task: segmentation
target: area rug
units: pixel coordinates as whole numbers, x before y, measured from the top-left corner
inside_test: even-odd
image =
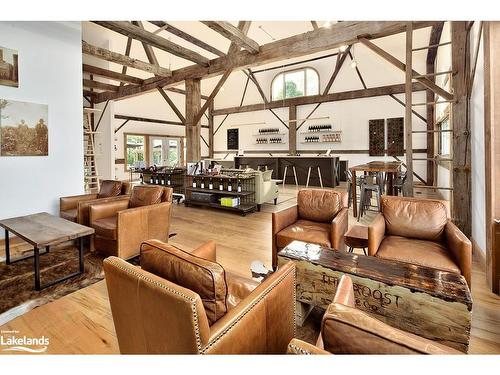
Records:
[[[0,300],[0,325],[1,325],[26,312],[104,279],[104,274],[102,266],[103,258],[97,254],[86,251],[84,255],[85,273],[37,292],[34,288],[34,259],[32,258],[8,265],[4,261],[0,262],[0,289],[2,298]],[[42,285],[71,273],[78,272],[78,250],[74,247],[66,247],[52,248],[50,253],[40,255],[40,268]],[[26,251],[20,254],[12,253],[12,259],[26,255]]]
[[[315,344],[319,335],[321,327],[321,323],[325,310],[315,307],[310,313],[304,323],[302,327],[298,326],[296,328],[296,332],[295,337],[301,340],[311,344]]]

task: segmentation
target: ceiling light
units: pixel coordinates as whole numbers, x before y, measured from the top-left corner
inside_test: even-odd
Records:
[[[348,46],[347,45],[343,45],[339,47],[340,52],[345,52],[347,50]]]
[[[327,21],[321,26],[324,28],[330,28],[332,25],[331,21]]]

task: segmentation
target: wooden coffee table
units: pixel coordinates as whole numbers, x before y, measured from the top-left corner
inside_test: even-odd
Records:
[[[340,279],[343,274],[349,275],[353,280],[356,307],[372,315],[376,318],[396,328],[419,335],[467,353],[470,335],[472,303],[470,291],[463,276],[426,267],[340,251],[298,241],[294,241],[278,253],[278,266],[292,260],[296,266],[296,298],[299,303],[297,310],[299,320],[304,319],[310,305],[326,308],[333,300]]]
[[[345,245],[349,247],[349,252],[352,253],[354,248],[362,248],[365,255],[367,255],[366,250],[368,246],[368,227],[359,225],[355,225],[350,228],[344,236]]]
[[[38,291],[83,273],[84,271],[83,248],[84,237],[94,234],[94,229],[57,217],[45,212],[31,215],[1,220],[0,221],[0,227],[5,228],[5,241],[6,263],[7,265],[31,258],[34,258],[34,267],[35,289]],[[41,286],[40,277],[40,249],[46,248],[44,254],[50,252],[50,246],[58,244],[75,239],[79,239],[79,271]],[[34,246],[34,255],[29,256],[13,260],[10,257],[10,247],[9,232]]]

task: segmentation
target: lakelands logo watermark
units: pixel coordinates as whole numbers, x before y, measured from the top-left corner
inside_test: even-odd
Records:
[[[0,350],[4,352],[17,352],[40,353],[46,352],[48,348],[49,342],[49,338],[44,336],[38,337],[28,337],[24,335],[22,336],[19,335],[19,331],[6,331],[2,330],[0,333]]]

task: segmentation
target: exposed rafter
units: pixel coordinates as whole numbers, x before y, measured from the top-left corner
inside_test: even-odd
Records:
[[[207,78],[222,74],[228,69],[241,70],[249,67],[307,55],[322,51],[340,47],[341,45],[357,43],[360,37],[368,35],[372,38],[382,37],[403,32],[407,28],[404,22],[389,21],[371,22],[367,21],[355,22],[345,22],[334,24],[329,28],[321,28],[260,46],[260,53],[252,54],[245,50],[238,51],[230,56],[220,57],[210,61],[210,67],[202,67],[198,65],[194,65],[172,71],[172,77],[168,78],[145,80],[144,84],[138,87],[134,86],[127,86],[119,93],[103,93],[98,95],[98,102],[134,95],[154,90],[158,87],[171,86],[192,78]],[[413,29],[434,26],[435,21],[413,22]]]
[[[175,35],[203,49],[220,57],[225,56],[225,53],[212,46],[177,28],[163,21],[148,21],[151,23],[174,35]]]
[[[335,67],[331,77],[330,78],[324,90],[323,95],[327,95],[343,65],[346,58],[349,54],[350,53],[351,45],[349,45],[345,51],[339,56],[337,56],[337,59]]]
[[[135,39],[152,46],[173,54],[177,56],[194,62],[203,66],[208,66],[209,62],[209,59],[195,52],[174,43],[160,36],[156,35],[126,21],[92,21],[99,25],[131,38]]]
[[[159,92],[174,112],[179,119],[180,119],[182,123],[185,123],[185,118],[175,104],[170,98],[165,91],[161,88],[157,88]]]
[[[89,55],[111,62],[141,70],[151,73],[155,74],[162,77],[169,77],[172,75],[171,71],[165,68],[157,66],[135,59],[129,57],[106,49],[100,47],[94,46],[82,40],[82,53]]]
[[[197,124],[200,120],[203,115],[213,101],[215,97],[231,73],[231,70],[227,70],[220,79],[210,95],[209,96],[205,103],[197,114],[194,118],[193,120],[193,124]]]
[[[127,38],[127,42],[125,52],[125,56],[129,57],[130,55],[132,42],[132,38],[128,37],[130,38]],[[122,73],[124,76],[127,72],[127,66],[125,65],[123,66],[122,67]],[[124,86],[124,82],[122,82],[121,81],[120,86]]]
[[[83,79],[83,87],[109,91],[112,91],[116,92],[119,90],[120,86],[104,83],[93,80],[85,79]]]
[[[225,21],[200,21],[204,24],[221,35],[230,40],[234,43],[240,47],[245,49],[250,52],[254,54],[259,52],[259,45],[257,42],[250,38],[238,28],[234,26],[230,23]]]
[[[313,30],[317,30],[319,28],[317,22],[318,21],[310,21],[311,24],[313,28]]]
[[[443,28],[444,26],[444,22],[440,22],[435,25],[431,28],[431,32],[429,40],[429,46],[436,46],[428,48],[427,56],[426,59],[427,64],[434,64],[437,55],[438,45],[440,42],[441,37]]]
[[[98,76],[116,81],[140,85],[145,81],[140,78],[109,70],[98,67],[92,66],[87,64],[83,64],[83,72],[84,72]]]
[[[406,65],[402,62],[375,44],[371,42],[365,38],[359,38],[360,42],[371,50],[402,71],[406,71]],[[412,69],[412,77],[440,96],[448,100],[453,100],[453,95],[447,91],[442,88],[438,86],[433,82]]]

